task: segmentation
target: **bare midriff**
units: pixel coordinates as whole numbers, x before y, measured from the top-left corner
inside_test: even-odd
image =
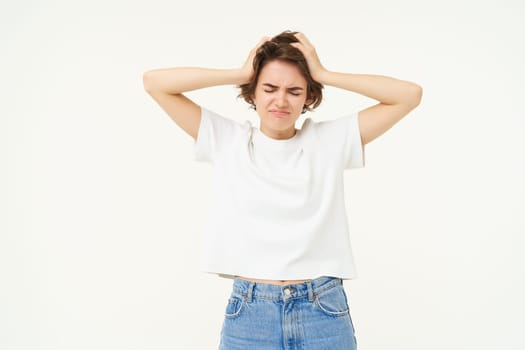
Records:
[[[257,283],[261,283],[279,285],[287,285],[292,284],[303,283],[311,280],[308,279],[304,280],[273,280],[257,279],[248,277],[240,276],[235,276],[235,278],[237,278]]]

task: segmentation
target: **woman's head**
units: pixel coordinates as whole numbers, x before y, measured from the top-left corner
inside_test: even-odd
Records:
[[[250,81],[244,84],[240,85],[241,92],[239,96],[241,96],[256,110],[256,93],[260,80],[260,75],[264,68],[271,62],[278,61],[290,65],[295,66],[306,83],[305,95],[306,99],[301,111],[302,114],[308,110],[312,110],[318,106],[322,100],[322,92],[323,86],[312,78],[308,68],[307,62],[301,51],[290,44],[299,40],[295,37],[296,32],[285,31],[262,44],[258,49],[254,58],[253,63],[254,73]]]

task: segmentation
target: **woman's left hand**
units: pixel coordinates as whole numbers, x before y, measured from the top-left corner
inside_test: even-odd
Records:
[[[322,83],[322,75],[326,70],[322,65],[314,47],[306,37],[304,34],[299,32],[294,35],[300,41],[295,43],[291,43],[291,45],[299,49],[303,54],[307,62],[310,73],[315,81]]]

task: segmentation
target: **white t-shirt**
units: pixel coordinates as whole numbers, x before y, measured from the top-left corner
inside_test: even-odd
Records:
[[[202,242],[200,270],[228,278],[238,275],[253,278],[282,280],[311,279],[323,276],[331,276],[347,279],[356,278],[345,207],[343,170],[364,167],[364,148],[361,144],[357,113],[333,120],[315,122],[308,117],[293,137],[285,140],[276,140],[266,135],[248,121],[242,124],[201,107],[201,119],[197,139],[194,144],[194,160],[213,164],[213,191],[211,207]]]

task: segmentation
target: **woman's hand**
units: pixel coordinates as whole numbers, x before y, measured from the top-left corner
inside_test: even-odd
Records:
[[[296,33],[295,37],[300,41],[295,43],[291,43],[291,45],[299,49],[303,54],[307,62],[310,73],[313,79],[319,83],[323,83],[323,73],[327,71],[322,65],[314,47],[306,37],[303,33]]]
[[[248,56],[248,57],[243,65],[240,69],[242,78],[243,79],[243,83],[246,83],[250,81],[254,73],[253,65],[253,61],[257,51],[259,47],[265,43],[267,41],[271,39],[271,38],[266,36],[262,38],[261,39],[257,45],[251,50]]]

